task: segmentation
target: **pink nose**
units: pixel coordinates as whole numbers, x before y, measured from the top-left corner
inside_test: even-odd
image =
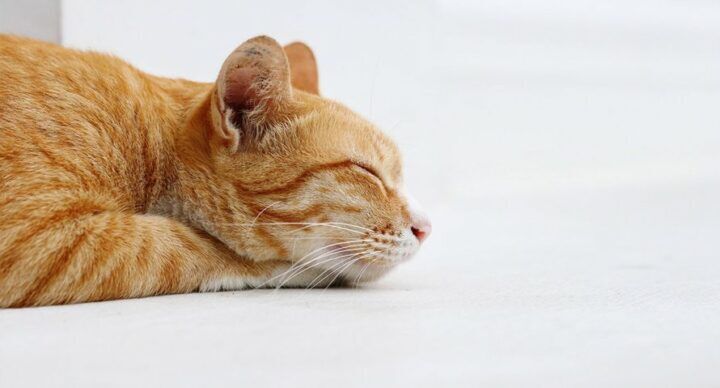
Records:
[[[432,226],[430,220],[425,216],[418,216],[413,218],[412,222],[411,231],[421,244],[430,234],[432,230]]]

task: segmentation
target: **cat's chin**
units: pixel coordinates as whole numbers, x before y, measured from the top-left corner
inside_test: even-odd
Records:
[[[397,267],[398,263],[397,262],[383,261],[381,262],[376,260],[363,263],[356,263],[346,270],[343,274],[343,284],[352,287],[362,286],[364,284],[378,280]]]

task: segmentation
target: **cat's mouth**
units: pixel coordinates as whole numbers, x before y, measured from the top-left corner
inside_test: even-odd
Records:
[[[361,258],[356,261],[345,269],[343,275],[344,283],[351,286],[355,286],[374,281],[382,277],[395,268],[404,263],[410,260],[414,257],[418,249],[395,252],[389,252],[385,255]]]
[[[318,239],[299,240],[313,242],[304,246],[303,253],[291,260],[292,264],[286,277],[290,279],[300,279],[304,276],[309,276],[309,283],[305,285],[310,288],[331,284],[357,285],[377,280],[399,265],[408,261],[419,251],[422,240],[409,228],[394,234],[385,234],[367,233],[354,239],[343,238],[339,241],[331,239]]]

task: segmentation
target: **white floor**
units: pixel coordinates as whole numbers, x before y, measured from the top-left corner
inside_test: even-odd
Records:
[[[436,212],[436,233],[418,258],[379,283],[365,289],[253,291],[161,297],[127,301],[7,311],[0,311],[0,386],[126,387],[131,386],[390,386],[559,386],[708,387],[720,385],[720,282],[718,228],[720,184],[690,187],[670,186],[651,191],[627,191],[545,198],[512,197],[468,208],[464,214]]]
[[[548,387],[720,387],[720,71],[720,6],[712,2],[622,1],[533,2],[488,0],[480,2],[439,1],[443,14],[435,25],[435,3],[424,3],[428,10],[399,21],[403,34],[373,30],[364,50],[343,49],[344,42],[322,38],[335,29],[318,26],[319,52],[325,90],[376,120],[397,138],[405,154],[409,185],[434,219],[434,232],[417,258],[379,282],[362,289],[253,291],[187,295],[60,307],[0,311],[0,387],[158,387],[230,386],[469,387],[537,386]],[[391,43],[415,38],[413,45],[383,45],[381,58],[371,56],[385,34]],[[397,5],[382,25],[389,28],[410,7]],[[138,63],[154,55],[138,46],[133,58]],[[399,47],[407,48],[409,57],[432,56],[433,62],[410,61]],[[375,14],[358,12],[358,26]],[[187,42],[197,45],[212,38],[201,36]],[[120,34],[117,39],[136,49],[135,44]],[[202,29],[184,29],[177,33],[200,34]],[[422,34],[432,30],[434,39],[426,43]],[[343,65],[351,66],[357,77],[349,77]],[[171,39],[147,33],[148,39]],[[146,1],[134,3],[145,11]]]

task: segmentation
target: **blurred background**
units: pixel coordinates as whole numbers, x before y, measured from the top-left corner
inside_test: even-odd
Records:
[[[434,220],[434,233],[417,259],[382,282],[379,287],[407,287],[441,308],[457,309],[444,320],[437,318],[410,337],[399,335],[401,348],[420,339],[437,345],[415,361],[453,364],[457,371],[491,371],[486,382],[513,381],[513,365],[531,365],[524,376],[557,376],[601,364],[636,383],[673,382],[714,383],[712,369],[720,358],[701,338],[719,338],[720,287],[720,65],[720,2],[708,0],[544,0],[282,1],[163,1],[37,0],[22,2],[0,0],[0,29],[69,45],[115,53],[148,73],[213,82],[225,56],[246,39],[264,33],[284,43],[301,39],[313,48],[319,61],[321,94],[344,103],[372,120],[398,141],[404,153],[408,186]],[[369,342],[368,358],[388,342]],[[457,339],[439,339],[435,331],[456,332]],[[579,373],[559,382],[580,383],[586,375]],[[654,369],[653,379],[641,372]],[[472,358],[455,359],[469,351]],[[470,351],[469,346],[493,353]]]

